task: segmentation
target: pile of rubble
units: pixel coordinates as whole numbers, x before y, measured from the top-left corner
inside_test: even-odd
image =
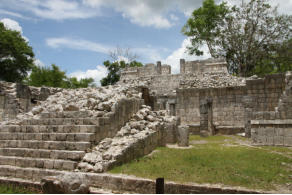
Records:
[[[137,149],[137,145],[134,144],[141,140],[145,139],[152,134],[157,131],[166,123],[173,123],[177,118],[172,116],[167,116],[166,111],[151,111],[151,107],[143,105],[141,110],[136,113],[125,126],[121,128],[113,138],[106,138],[100,142],[97,146],[93,148],[91,152],[86,154],[83,159],[81,163],[79,163],[78,168],[79,170],[89,172],[103,172],[107,170],[114,165],[126,161],[125,157],[127,152],[131,147]],[[138,154],[130,154],[134,157],[138,157]],[[146,149],[143,146],[142,149]]]
[[[237,77],[224,72],[216,72],[212,73],[204,73],[201,75],[191,74],[193,75],[188,75],[185,79],[180,81],[180,87],[183,88],[220,88],[227,87],[240,86],[244,86],[246,85],[245,78]]]
[[[0,94],[5,95],[15,96],[16,98],[16,83],[13,83],[2,81],[0,83]]]
[[[67,89],[62,89],[62,91],[56,93],[50,96],[44,101],[39,102],[39,105],[35,106],[30,112],[22,114],[18,114],[16,120],[6,121],[1,124],[19,124],[20,121],[24,119],[40,119],[40,113],[47,112],[77,111],[88,111],[88,117],[103,117],[106,113],[111,112],[114,107],[115,103],[124,98],[141,98],[142,94],[138,91],[135,84],[129,84],[127,85],[116,85],[103,87],[93,88]]]

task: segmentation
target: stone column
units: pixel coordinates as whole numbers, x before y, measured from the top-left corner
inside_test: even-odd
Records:
[[[205,136],[214,135],[215,133],[215,129],[213,123],[213,117],[212,104],[212,100],[211,98],[207,98],[207,99],[200,100],[200,134],[201,136]]]
[[[182,126],[178,126],[178,146],[186,147],[189,146],[189,128],[188,126],[184,126],[180,125]]]
[[[162,74],[161,65],[161,61],[157,61],[157,72],[160,76]]]
[[[250,138],[251,136],[251,121],[253,117],[253,110],[254,98],[253,98],[249,96],[244,96],[243,100],[243,104],[245,109],[244,110],[244,117],[245,125],[244,123],[245,129],[245,137],[246,137]]]
[[[185,59],[180,59],[180,74],[184,74],[185,72]]]

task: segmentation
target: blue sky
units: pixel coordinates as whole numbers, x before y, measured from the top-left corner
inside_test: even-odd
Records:
[[[186,37],[181,33],[181,29],[193,10],[201,6],[202,0],[0,0],[0,20],[4,23],[7,28],[20,31],[32,47],[36,56],[36,63],[40,65],[48,65],[55,63],[72,76],[83,77],[93,77],[97,82],[106,75],[106,70],[102,62],[110,59],[108,53],[118,46],[122,48],[129,48],[139,56],[138,61],[145,63],[154,63],[159,60],[172,66],[172,73],[179,73],[179,59],[184,58],[188,60],[204,59],[209,57],[208,51],[203,57],[190,56],[185,53],[185,48],[189,43]],[[280,12],[291,13],[292,7],[292,0],[274,0],[272,4],[278,3]],[[205,47],[203,49],[207,51]]]

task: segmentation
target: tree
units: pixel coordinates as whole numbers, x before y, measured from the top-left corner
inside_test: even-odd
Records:
[[[138,55],[137,54],[132,52],[130,48],[126,48],[124,49],[118,46],[113,50],[109,51],[109,56],[112,60],[113,62],[120,61],[125,61],[126,63],[129,62],[136,61],[134,60],[138,59]]]
[[[78,81],[76,77],[67,78],[69,77],[67,77],[65,72],[60,70],[60,69],[57,65],[53,64],[52,63],[51,67],[42,67],[36,66],[33,68],[31,73],[26,82],[27,82],[28,85],[39,87],[44,86],[50,87],[69,88],[83,88],[92,87],[94,86],[93,82],[95,81],[91,78],[80,79],[80,81]]]
[[[212,57],[216,57],[216,54],[214,50],[214,46],[218,44],[218,39],[221,31],[218,27],[224,25],[224,20],[226,16],[230,11],[225,2],[224,2],[219,5],[215,4],[214,0],[203,0],[203,6],[193,11],[191,18],[188,19],[187,22],[182,29],[182,32],[187,36],[191,37],[192,47],[188,47],[190,54],[195,54],[199,56],[205,54],[199,49],[203,44],[207,44],[209,50]]]
[[[31,47],[29,46],[27,41],[21,36],[20,32],[9,30],[5,28],[4,24],[0,22],[0,80],[4,80],[10,82],[19,82],[23,80],[27,76],[27,72],[33,68],[33,60],[34,54]]]
[[[139,62],[135,61],[129,62],[131,63],[127,63],[124,61],[118,61],[114,62],[106,61],[103,63],[106,68],[107,66],[108,71],[108,75],[100,81],[102,86],[113,85],[117,82],[119,81],[120,77],[120,70],[126,67],[139,67],[143,66],[143,64]]]
[[[28,79],[28,85],[39,87],[43,86],[54,87],[63,87],[63,83],[66,78],[65,72],[61,71],[59,67],[57,65],[53,64],[52,63],[51,67],[42,67],[36,66],[33,68],[31,73]]]
[[[138,58],[138,55],[132,52],[131,52],[130,48],[128,48],[124,49],[117,46],[115,50],[109,51],[109,57],[111,58],[112,62],[108,61],[103,61],[104,66],[108,69],[108,75],[100,81],[100,82],[102,86],[113,85],[117,82],[119,82],[121,69],[125,68],[126,67],[139,67],[143,66],[143,64],[135,60]]]
[[[93,78],[83,78],[78,81],[79,80],[75,77],[72,77],[68,78],[64,81],[65,85],[64,83],[64,88],[74,88],[72,89],[80,88],[95,87],[94,80]]]
[[[290,41],[283,42],[283,43],[279,45],[280,47],[276,49],[278,51],[276,53],[272,54],[262,61],[258,62],[255,68],[254,69],[253,73],[260,76],[263,76],[267,74],[274,73],[278,73],[290,71],[292,70],[292,39],[288,40]]]
[[[273,8],[268,4],[268,0],[250,0],[247,4],[244,0],[240,7],[235,6],[229,7],[224,3],[215,6],[214,0],[205,0],[202,7],[195,11],[182,30],[184,34],[191,37],[192,45],[189,49],[190,53],[203,54],[199,52],[193,52],[202,44],[206,43],[213,57],[224,57],[228,64],[229,71],[243,76],[250,76],[259,70],[263,70],[263,63],[268,60],[271,67],[270,72],[280,71],[276,64],[280,57],[280,53],[286,46],[287,41],[292,38],[292,16],[286,15],[279,15],[277,12],[277,7]],[[201,17],[198,13],[208,14],[207,16]],[[215,15],[210,13],[215,10],[218,10]],[[208,37],[208,30],[212,40],[210,41]],[[204,10],[200,12],[199,9]],[[286,61],[281,59],[282,62]]]

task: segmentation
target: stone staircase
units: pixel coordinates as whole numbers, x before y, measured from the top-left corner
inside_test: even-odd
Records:
[[[57,175],[65,171],[73,171],[76,167],[78,163],[83,157],[87,150],[91,148],[93,144],[96,144],[96,138],[100,129],[97,119],[91,119],[87,117],[87,112],[71,111],[72,112],[48,113],[42,113],[40,119],[27,119],[22,121],[20,125],[14,125],[0,126],[0,176],[4,177],[19,178],[35,181],[39,181],[43,176]]]

